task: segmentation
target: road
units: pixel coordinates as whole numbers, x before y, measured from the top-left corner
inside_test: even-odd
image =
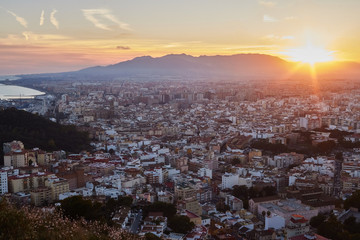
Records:
[[[133,222],[132,223],[130,230],[131,233],[136,234],[138,230],[139,226],[142,216],[142,212],[140,211],[141,212],[137,213],[136,217],[135,217]]]

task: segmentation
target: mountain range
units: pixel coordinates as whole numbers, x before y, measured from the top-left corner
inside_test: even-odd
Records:
[[[150,78],[183,77],[188,79],[207,78],[222,78],[243,80],[260,79],[288,79],[309,77],[311,74],[310,65],[286,61],[278,57],[262,54],[248,54],[205,56],[196,57],[184,54],[171,54],[156,58],[149,56],[138,57],[130,60],[106,66],[99,66],[87,68],[78,71],[61,73],[26,75],[21,75],[22,79],[37,77],[49,77],[53,79],[63,78],[74,79],[112,79],[128,77]],[[319,78],[356,79],[360,78],[360,64],[355,62],[331,62],[327,63],[316,63],[316,73]]]

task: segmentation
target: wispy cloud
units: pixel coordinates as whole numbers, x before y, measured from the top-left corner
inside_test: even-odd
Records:
[[[42,10],[40,18],[40,25],[41,27],[44,23],[44,10]]]
[[[294,16],[290,16],[283,18],[288,21],[294,20],[298,18]]]
[[[55,17],[56,12],[57,14],[57,10],[54,9],[51,13],[50,16],[50,21],[58,30],[59,28],[59,23],[57,19]]]
[[[44,42],[51,41],[62,41],[71,39],[70,37],[62,35],[52,34],[37,34],[30,31],[26,31],[22,33],[22,35],[26,40],[39,41],[46,41]],[[13,42],[17,40],[16,37],[12,36]]]
[[[262,0],[258,1],[259,4],[266,7],[275,7],[273,6],[277,5],[277,3],[272,1],[267,1]]]
[[[23,32],[22,35],[26,38],[24,39],[29,40],[30,39],[30,35],[29,32]]]
[[[125,50],[130,50],[131,48],[127,46],[117,46],[116,49]]]
[[[283,36],[279,36],[274,34],[270,34],[265,36],[262,38],[269,40],[291,40],[295,39],[295,37],[290,35]]]
[[[113,15],[111,13],[108,9],[82,9],[85,18],[89,21],[94,24],[95,27],[105,30],[110,31],[114,30],[110,27],[110,24],[116,24],[118,28],[125,30],[131,30],[128,24],[120,21]]]
[[[13,12],[9,10],[7,10],[8,13],[15,17],[16,21],[24,27],[27,28],[27,24],[28,24],[26,20],[23,18],[19,16]]]
[[[279,21],[277,19],[273,17],[268,15],[264,15],[263,18],[263,22],[270,23]]]

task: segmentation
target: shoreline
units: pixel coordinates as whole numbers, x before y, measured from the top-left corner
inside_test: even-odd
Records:
[[[6,93],[2,94],[0,92],[0,99],[3,100],[19,100],[23,99],[25,100],[36,99],[36,97],[41,96],[46,96],[48,93],[42,90],[34,88],[30,86],[24,86],[20,84],[13,84],[17,81],[15,80],[16,81],[11,81],[11,85],[8,80],[6,84],[3,83],[3,81],[0,81],[0,89],[2,85],[3,86],[10,87],[19,88],[24,88],[24,93],[16,94],[11,94]],[[35,91],[39,93],[31,94],[32,93],[27,94],[26,95],[26,91]]]

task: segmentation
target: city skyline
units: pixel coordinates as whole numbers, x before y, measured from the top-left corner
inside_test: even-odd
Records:
[[[282,0],[272,1],[263,0],[225,1],[206,0],[193,2],[187,1],[126,1],[122,2],[110,1],[97,1],[57,2],[39,1],[30,3],[25,1],[5,1],[0,4],[0,18],[3,23],[0,33],[1,65],[0,74],[12,74],[69,71],[91,66],[112,64],[145,55],[157,57],[172,53],[177,54],[183,53],[195,56],[206,55],[228,55],[244,53],[259,53],[277,56],[289,61],[300,61],[312,64],[323,61],[360,61],[360,52],[356,45],[359,33],[357,29],[360,21],[356,10],[360,6],[360,2],[352,0],[344,1],[286,1]]]

